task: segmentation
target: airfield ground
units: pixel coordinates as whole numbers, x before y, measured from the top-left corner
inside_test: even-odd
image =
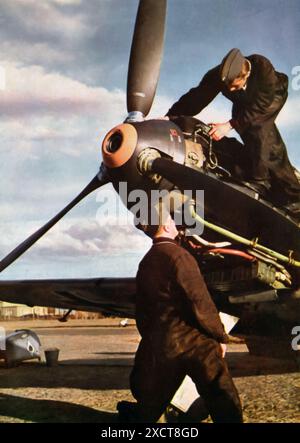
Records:
[[[46,367],[43,350],[41,362],[33,360],[26,362],[15,368],[7,369],[0,363],[0,422],[41,422],[104,423],[116,421],[116,406],[119,400],[133,400],[129,391],[128,379],[139,337],[133,320],[125,327],[120,326],[120,318],[90,320],[70,320],[66,323],[60,323],[55,320],[40,320],[21,322],[2,322],[1,326],[8,332],[23,328],[34,330],[40,338],[44,349],[55,346],[60,349],[58,367]],[[264,422],[300,423],[300,374],[294,364],[289,361],[250,356],[244,344],[230,344],[228,348],[227,360],[242,400],[245,421],[253,423]]]

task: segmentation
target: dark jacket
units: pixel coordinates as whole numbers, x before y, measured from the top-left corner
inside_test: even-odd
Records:
[[[217,310],[210,296],[196,261],[190,253],[181,247],[173,240],[160,238],[154,240],[153,246],[140,263],[137,275],[137,289],[136,316],[137,326],[142,338],[151,342],[153,349],[163,349],[168,356],[174,357],[191,350],[206,337],[212,338],[219,342],[228,342],[228,337],[225,333]]]
[[[193,88],[179,99],[170,109],[167,114],[169,116],[175,116],[182,115],[193,116],[197,114],[207,106],[220,92],[233,102],[233,119],[231,122],[233,126],[239,133],[243,133],[249,126],[259,126],[265,119],[269,115],[268,111],[274,101],[285,101],[287,97],[288,77],[282,73],[276,72],[270,61],[263,56],[255,54],[247,57],[251,64],[251,72],[248,80],[246,89],[232,92],[228,90],[224,82],[221,81],[220,74],[220,65],[219,65],[207,72],[197,87]]]

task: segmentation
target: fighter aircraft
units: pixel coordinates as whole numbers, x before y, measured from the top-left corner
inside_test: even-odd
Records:
[[[128,117],[107,134],[102,145],[103,162],[95,176],[79,195],[47,223],[18,246],[0,262],[0,273],[29,248],[78,203],[90,193],[111,182],[118,193],[121,183],[127,182],[128,192],[138,189],[149,195],[153,190],[166,191],[183,197],[174,203],[174,210],[178,210],[183,204],[194,221],[199,223],[204,229],[201,235],[185,233],[182,246],[189,248],[196,257],[216,305],[221,311],[240,317],[240,329],[251,334],[291,339],[291,330],[300,317],[300,235],[299,224],[292,216],[269,201],[264,200],[255,191],[238,181],[233,175],[230,161],[224,157],[217,143],[213,143],[208,133],[210,128],[199,120],[182,118],[173,121],[161,119],[146,120],[154,99],[160,69],[163,47],[167,0],[140,0],[132,43],[127,82],[127,103]],[[43,306],[92,311],[134,318],[134,304],[136,289],[134,279],[101,278],[97,279],[0,281],[1,300],[35,306]],[[197,199],[197,190],[204,190],[204,202]],[[192,196],[187,202],[184,190],[192,190]],[[132,210],[133,204],[121,196],[128,209]],[[140,224],[146,233],[151,222]]]

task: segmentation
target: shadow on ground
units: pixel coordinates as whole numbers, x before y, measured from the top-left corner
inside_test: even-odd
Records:
[[[0,388],[70,388],[90,390],[114,390],[129,389],[129,377],[132,367],[129,363],[132,359],[121,358],[115,359],[105,359],[97,358],[93,360],[68,360],[55,367],[47,367],[45,363],[29,362],[23,362],[20,366],[8,369],[4,367],[0,367]],[[255,357],[243,352],[229,352],[226,358],[231,374],[235,377],[245,377],[258,375],[281,374],[297,372],[298,368],[294,361],[267,358],[261,357]]]
[[[227,352],[226,358],[230,372],[233,377],[246,377],[260,375],[275,375],[299,372],[299,367],[295,359],[285,359],[265,357],[251,355],[247,352]]]
[[[0,388],[70,388],[92,390],[116,390],[129,388],[129,375],[132,367],[127,366],[105,366],[61,365],[54,367],[48,367],[42,363],[25,362],[17,367],[8,369],[4,368],[0,368]]]
[[[0,415],[8,417],[13,417],[26,422],[59,423],[101,423],[116,422],[117,414],[99,411],[91,408],[70,403],[50,400],[37,400],[9,395],[4,394],[0,394]]]

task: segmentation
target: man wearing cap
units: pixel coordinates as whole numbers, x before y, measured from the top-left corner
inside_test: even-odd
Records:
[[[239,49],[233,48],[224,58],[221,64],[207,72],[197,87],[193,88],[179,99],[170,109],[167,114],[170,119],[179,115],[193,116],[197,114],[207,106],[220,92],[233,103],[232,112],[232,119],[224,123],[213,123],[210,134],[214,141],[218,141],[228,134],[233,127],[239,134],[244,142],[245,148],[242,155],[244,168],[243,177],[256,190],[263,196],[272,189],[272,195],[276,195],[278,205],[284,206],[299,218],[300,212],[300,186],[288,157],[286,148],[277,127],[274,123],[288,96],[288,77],[284,74],[276,71],[269,60],[263,56],[256,54],[244,57]]]
[[[166,219],[160,226],[152,227],[148,235],[154,238],[152,247],[140,263],[137,278],[136,320],[138,329],[142,338],[137,351],[130,379],[130,386],[137,403],[119,402],[120,421],[156,422],[169,404],[187,374],[191,377],[203,399],[214,422],[242,422],[242,410],[238,394],[224,359],[225,349],[224,343],[229,340],[225,332],[217,310],[210,296],[196,261],[190,253],[179,245],[175,239],[179,233],[174,221],[168,214]]]

